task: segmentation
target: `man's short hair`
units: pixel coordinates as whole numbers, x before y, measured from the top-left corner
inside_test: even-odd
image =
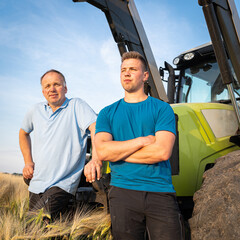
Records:
[[[62,78],[64,83],[64,85],[66,85],[66,81],[64,76],[61,72],[54,69],[50,69],[52,70],[49,70],[43,74],[41,78],[40,77],[40,82],[42,85],[42,79],[49,73],[55,73],[59,74]]]
[[[145,59],[139,52],[133,51],[129,51],[131,52],[127,52],[123,53],[121,60],[122,64],[124,60],[131,59],[136,59],[140,60],[143,66],[143,70],[146,71],[147,71],[147,64]]]

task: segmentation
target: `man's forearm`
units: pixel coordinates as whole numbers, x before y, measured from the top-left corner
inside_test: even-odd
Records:
[[[137,139],[132,139],[134,140],[122,141],[110,141],[102,143],[102,146],[98,148],[98,155],[101,161],[107,161],[114,162],[119,161],[124,159],[133,153],[141,148],[142,148],[142,146],[141,142]]]
[[[96,123],[94,123],[89,126],[89,127],[91,138],[92,152],[92,157],[93,161],[95,159],[97,159],[97,155],[95,145],[94,139],[95,137],[95,129]]]
[[[160,131],[156,133],[156,140],[154,143],[144,147],[132,154],[124,160],[127,162],[134,163],[150,164],[154,164],[159,162],[168,160],[170,157],[172,153],[172,149],[175,141],[175,135],[172,133],[165,131]]]
[[[21,152],[22,152],[25,164],[24,168],[23,169],[23,177],[27,179],[31,179],[33,177],[34,169],[34,163],[32,159],[31,148],[31,140],[29,134],[24,131],[25,130],[20,129],[19,136],[19,141]]]
[[[100,161],[99,160],[97,155],[94,141],[95,135],[95,127],[96,123],[94,123],[89,126],[90,133],[91,135],[92,157],[91,161],[87,164],[85,165],[84,170],[84,174],[86,177],[86,181],[89,182],[94,182],[97,178],[98,180],[101,178],[101,174],[102,162]]]
[[[166,153],[166,151],[157,145],[155,144],[151,144],[137,151],[129,156],[125,159],[125,162],[134,163],[150,164],[154,164],[159,162],[168,160],[170,156]]]
[[[124,141],[113,141],[112,139],[108,139],[102,140],[98,135],[95,137],[96,141],[96,147],[98,156],[100,160],[105,161],[109,161],[114,162],[126,159],[129,156],[138,150],[145,146],[150,144],[155,141],[155,137],[153,136],[141,137],[130,140]]]

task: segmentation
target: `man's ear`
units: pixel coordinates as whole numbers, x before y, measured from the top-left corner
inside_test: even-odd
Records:
[[[144,75],[143,81],[146,82],[148,80],[149,76],[149,73],[150,72],[146,71],[145,70]]]

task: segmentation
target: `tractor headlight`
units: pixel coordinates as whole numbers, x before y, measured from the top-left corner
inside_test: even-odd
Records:
[[[181,58],[177,57],[173,60],[173,64],[177,65],[179,63],[180,59]]]
[[[185,59],[183,60],[190,60],[194,58],[194,53],[190,52],[190,53],[185,54],[183,58]]]

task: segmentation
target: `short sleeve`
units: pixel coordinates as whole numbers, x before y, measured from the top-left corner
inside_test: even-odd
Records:
[[[29,110],[25,116],[21,126],[21,130],[22,128],[26,133],[30,133],[32,132],[34,128],[33,123],[33,114],[34,110],[33,108]]]
[[[155,132],[160,131],[169,131],[175,134],[176,136],[176,131],[175,116],[173,110],[169,104],[168,103],[164,103],[162,107],[158,110],[158,114],[156,123],[155,128]]]
[[[96,133],[103,132],[107,132],[111,134],[112,134],[111,128],[109,120],[109,116],[108,118],[107,113],[106,108],[105,108],[101,110],[98,116],[96,124]]]
[[[93,109],[84,101],[80,99],[76,99],[76,108],[75,108],[78,121],[78,124],[80,128],[81,128],[84,133],[92,123],[96,122],[97,116]]]

